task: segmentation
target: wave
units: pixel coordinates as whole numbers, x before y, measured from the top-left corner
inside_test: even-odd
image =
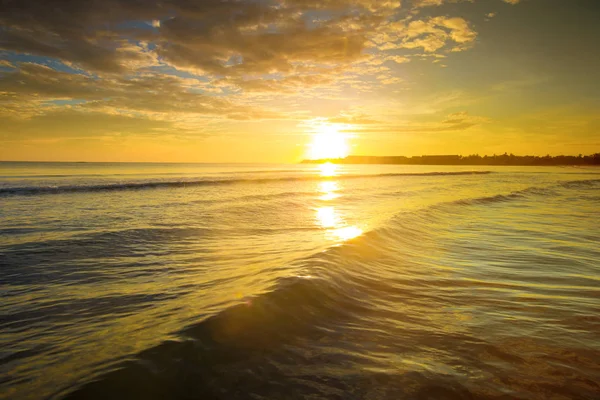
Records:
[[[599,185],[600,185],[600,179],[588,179],[586,180],[579,180],[563,182],[560,185],[566,188],[576,188],[589,187],[593,187]]]
[[[31,255],[46,251],[57,251],[57,249],[81,249],[81,256],[88,256],[89,252],[95,250],[99,255],[111,248],[113,252],[120,250],[129,255],[130,249],[135,248],[141,245],[152,246],[156,243],[166,243],[172,241],[180,241],[203,236],[222,236],[269,235],[281,233],[285,231],[290,232],[321,230],[317,227],[295,227],[287,229],[279,228],[275,229],[255,228],[218,229],[214,228],[186,227],[174,228],[170,226],[162,227],[158,225],[154,227],[127,229],[115,231],[106,231],[82,236],[78,235],[65,239],[55,239],[32,244],[28,242],[8,247],[9,253],[23,256],[27,254]],[[570,189],[592,187],[600,182],[600,180],[583,180],[562,182],[553,186],[541,187],[535,186],[505,194],[472,198],[467,198],[434,204],[424,209],[408,212],[416,217],[421,212],[426,212],[430,218],[437,211],[451,212],[455,206],[483,206],[520,200],[524,200],[537,196],[551,196],[557,194],[557,189],[564,188]],[[312,192],[286,192],[268,195],[252,195],[241,197],[247,199],[267,201],[273,199],[288,198],[312,194]],[[39,229],[7,229],[0,230],[8,235],[21,235],[39,231]],[[76,257],[80,252],[70,250],[70,257]],[[405,216],[406,212],[400,212],[397,216]],[[383,233],[388,227],[384,227],[379,228]],[[28,262],[32,262],[31,257],[26,257]],[[205,202],[208,200],[199,200],[194,202]],[[236,197],[233,201],[240,201]],[[366,235],[376,232],[371,231]]]
[[[381,257],[390,256],[397,260],[408,259],[417,248],[431,221],[423,216],[422,210],[402,215],[404,219],[394,219],[387,224],[343,244],[298,260],[292,266],[278,267],[289,276],[279,278],[263,293],[243,299],[238,303],[180,330],[176,340],[167,340],[158,345],[136,354],[131,361],[124,361],[111,371],[103,373],[74,391],[60,394],[68,399],[144,397],[146,398],[188,398],[191,392],[195,398],[214,398],[212,386],[217,374],[233,374],[233,369],[249,371],[255,359],[261,370],[275,368],[272,374],[278,374],[277,363],[282,357],[291,357],[285,352],[298,341],[317,343],[332,332],[342,333],[347,322],[350,326],[358,321],[371,319],[380,302],[388,296],[409,301],[425,288],[418,280],[412,279],[405,284],[397,279],[388,282],[379,275],[386,268],[381,263]],[[349,350],[339,359],[327,361],[333,367],[338,362],[342,365],[349,363],[345,358],[358,357]],[[286,376],[277,376],[277,381],[284,383]],[[371,254],[377,254],[377,259],[371,259]],[[302,358],[293,362],[303,363]],[[392,268],[398,268],[395,261]],[[267,380],[257,378],[261,383]]]
[[[0,283],[8,282],[19,283],[21,278],[28,279],[28,268],[41,264],[51,258],[56,263],[62,263],[63,270],[74,261],[94,258],[103,259],[108,253],[113,257],[121,257],[126,258],[139,255],[141,251],[150,254],[158,255],[166,253],[169,243],[179,243],[194,242],[201,238],[213,238],[239,236],[244,237],[255,235],[267,236],[279,234],[283,232],[291,234],[306,231],[319,231],[320,227],[260,228],[250,228],[222,229],[195,227],[175,228],[154,228],[138,228],[110,231],[80,235],[75,232],[73,236],[67,238],[30,241],[6,245],[3,251],[3,255],[6,267],[4,271],[7,275],[12,272],[16,275],[9,280],[6,276],[0,278]],[[21,230],[5,230],[0,231],[8,236],[23,234]],[[204,254],[197,257],[205,257]]]
[[[447,224],[448,215],[438,212],[439,205],[454,209],[466,206],[484,206],[538,196],[554,196],[559,188],[595,185],[599,181],[576,181],[566,182],[550,187],[531,187],[512,193],[454,201],[398,215],[383,226],[338,246],[297,261],[288,271],[294,271],[295,276],[278,279],[265,293],[248,298],[218,313],[179,331],[177,340],[169,340],[141,352],[112,371],[66,395],[70,399],[107,398],[250,398],[244,394],[228,396],[222,393],[232,387],[258,392],[274,381],[280,386],[298,384],[298,380],[291,379],[282,365],[289,363],[305,373],[306,381],[314,380],[317,374],[309,375],[320,364],[326,364],[331,370],[352,364],[352,357],[360,357],[360,350],[353,354],[353,347],[362,345],[351,339],[351,329],[365,329],[365,334],[382,334],[382,342],[388,343],[385,331],[375,321],[400,317],[399,309],[444,301],[436,291],[427,289],[437,284],[428,271],[418,264],[407,275],[400,270],[410,270],[412,260],[422,256],[426,249],[425,239],[434,226],[442,227]],[[316,386],[286,386],[284,389],[307,395],[293,397],[345,398],[341,396],[326,396],[330,387],[337,386],[343,395],[352,392],[354,381],[362,378],[355,374],[346,379],[334,376],[311,392]],[[434,396],[418,396],[414,398],[475,398],[454,383],[449,396],[437,386]],[[335,358],[330,355],[319,357],[319,343],[338,343],[341,350]],[[468,336],[469,346],[480,346],[504,357],[503,350],[487,344],[481,339]],[[495,284],[444,278],[453,288],[459,285],[488,286]],[[411,386],[418,382],[425,388],[436,378],[430,374],[425,380],[417,374],[408,376]],[[414,330],[420,329],[416,318],[407,312],[402,314],[402,322]],[[256,398],[289,398],[268,386],[264,396],[252,396]],[[314,354],[296,345],[296,343],[316,343]],[[403,304],[387,309],[380,305],[391,299],[390,304]],[[427,330],[415,331],[416,336],[426,337]],[[375,380],[376,384],[390,385],[388,381]],[[431,220],[432,213],[445,221]],[[434,339],[438,342],[445,339],[436,333]],[[447,344],[453,342],[456,336],[449,336]],[[423,271],[423,279],[416,271]],[[369,374],[366,368],[361,375]],[[363,358],[360,365],[368,362]]]
[[[5,196],[21,196],[51,194],[100,192],[134,190],[166,188],[179,188],[203,186],[229,185],[240,184],[255,184],[277,182],[302,181],[317,181],[335,179],[347,179],[370,178],[393,177],[408,177],[417,176],[421,177],[444,176],[479,175],[483,175],[492,173],[492,171],[461,171],[459,172],[402,173],[391,173],[364,175],[342,175],[331,177],[326,177],[317,175],[267,178],[215,179],[184,180],[166,181],[132,182],[91,185],[34,186],[16,187],[8,187],[0,188],[0,197]]]
[[[463,199],[448,203],[440,204],[443,205],[453,204],[458,205],[483,205],[495,203],[502,203],[525,198],[529,195],[550,195],[554,193],[551,188],[531,187],[526,189],[513,192],[506,194],[500,194],[475,198]]]
[[[463,199],[458,200],[447,203],[438,204],[437,207],[454,204],[455,205],[482,205],[494,203],[499,203],[522,199],[533,196],[551,196],[557,194],[556,189],[561,188],[574,189],[592,187],[600,184],[600,179],[593,179],[591,180],[578,180],[562,182],[555,185],[543,187],[534,186],[506,194],[500,194],[489,196],[475,198]]]
[[[368,302],[325,279],[302,277],[281,278],[270,292],[250,298],[215,315],[180,331],[178,340],[167,340],[156,346],[138,353],[133,361],[126,361],[110,372],[66,395],[65,399],[116,398],[140,397],[147,398],[194,398],[229,398],[211,395],[212,383],[224,375],[236,375],[234,368],[247,371],[257,362],[261,370],[275,368],[275,361],[287,344],[292,344],[298,340],[317,340],[327,334],[326,326],[333,321],[340,323],[368,310]],[[281,376],[277,380],[284,383],[285,377]],[[240,387],[244,386],[242,382],[235,382]],[[266,385],[266,380],[256,379]]]
[[[492,196],[467,199],[458,200],[451,203],[455,204],[468,205],[485,204],[510,201],[516,199],[525,197],[519,193],[515,192],[505,195],[500,194]]]

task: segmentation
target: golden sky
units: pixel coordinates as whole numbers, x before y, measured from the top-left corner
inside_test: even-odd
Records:
[[[234,162],[296,162],[305,157],[356,155],[487,154],[510,152],[517,154],[587,154],[600,151],[600,54],[597,41],[600,36],[600,1],[590,0],[277,0],[53,1],[9,0],[2,3],[0,15],[0,160]]]

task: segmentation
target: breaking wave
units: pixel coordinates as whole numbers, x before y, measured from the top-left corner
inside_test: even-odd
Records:
[[[271,183],[279,181],[283,182],[296,181],[317,181],[329,179],[350,179],[367,178],[390,177],[404,177],[451,176],[474,175],[483,175],[493,173],[490,171],[462,171],[458,172],[405,173],[389,173],[373,175],[340,175],[333,177],[325,177],[316,175],[306,176],[243,179],[213,179],[187,180],[134,182],[88,185],[40,186],[6,187],[0,189],[0,196],[21,196],[49,194],[99,192],[152,189],[165,188],[179,188],[203,186]]]

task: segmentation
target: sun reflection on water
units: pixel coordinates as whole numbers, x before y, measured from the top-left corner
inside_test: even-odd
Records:
[[[322,207],[317,209],[317,218],[320,225],[324,228],[334,228],[340,224],[339,217],[336,213],[334,207]]]
[[[347,224],[341,214],[332,206],[324,206],[316,208],[316,218],[318,225],[327,230],[327,235],[336,240],[346,241],[361,235],[364,232],[359,227]],[[329,201],[341,196],[335,192],[339,189],[337,182],[329,181],[319,183],[319,191],[325,194],[319,198],[322,200]]]
[[[359,228],[355,226],[348,226],[346,227],[337,229],[333,231],[333,234],[337,236],[340,239],[345,241],[348,240],[352,239],[359,236],[363,233],[362,229]]]
[[[320,175],[324,177],[332,177],[337,175],[337,171],[338,167],[337,165],[330,162],[325,162],[327,163],[321,164],[319,165]]]
[[[336,193],[339,189],[338,183],[333,181],[325,181],[319,183],[319,191],[324,194],[319,198],[322,200],[329,201],[337,198],[341,196],[337,193]]]

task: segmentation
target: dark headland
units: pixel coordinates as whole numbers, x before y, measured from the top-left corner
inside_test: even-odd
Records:
[[[387,164],[410,165],[489,165],[514,166],[600,166],[600,153],[585,156],[581,155],[575,156],[566,156],[562,155],[556,156],[520,156],[505,153],[501,155],[484,156],[476,155],[463,156],[459,155],[428,155],[408,157],[402,156],[348,156],[344,158],[311,160],[311,159],[302,160],[302,163],[309,164],[314,164],[328,162],[340,164]]]

